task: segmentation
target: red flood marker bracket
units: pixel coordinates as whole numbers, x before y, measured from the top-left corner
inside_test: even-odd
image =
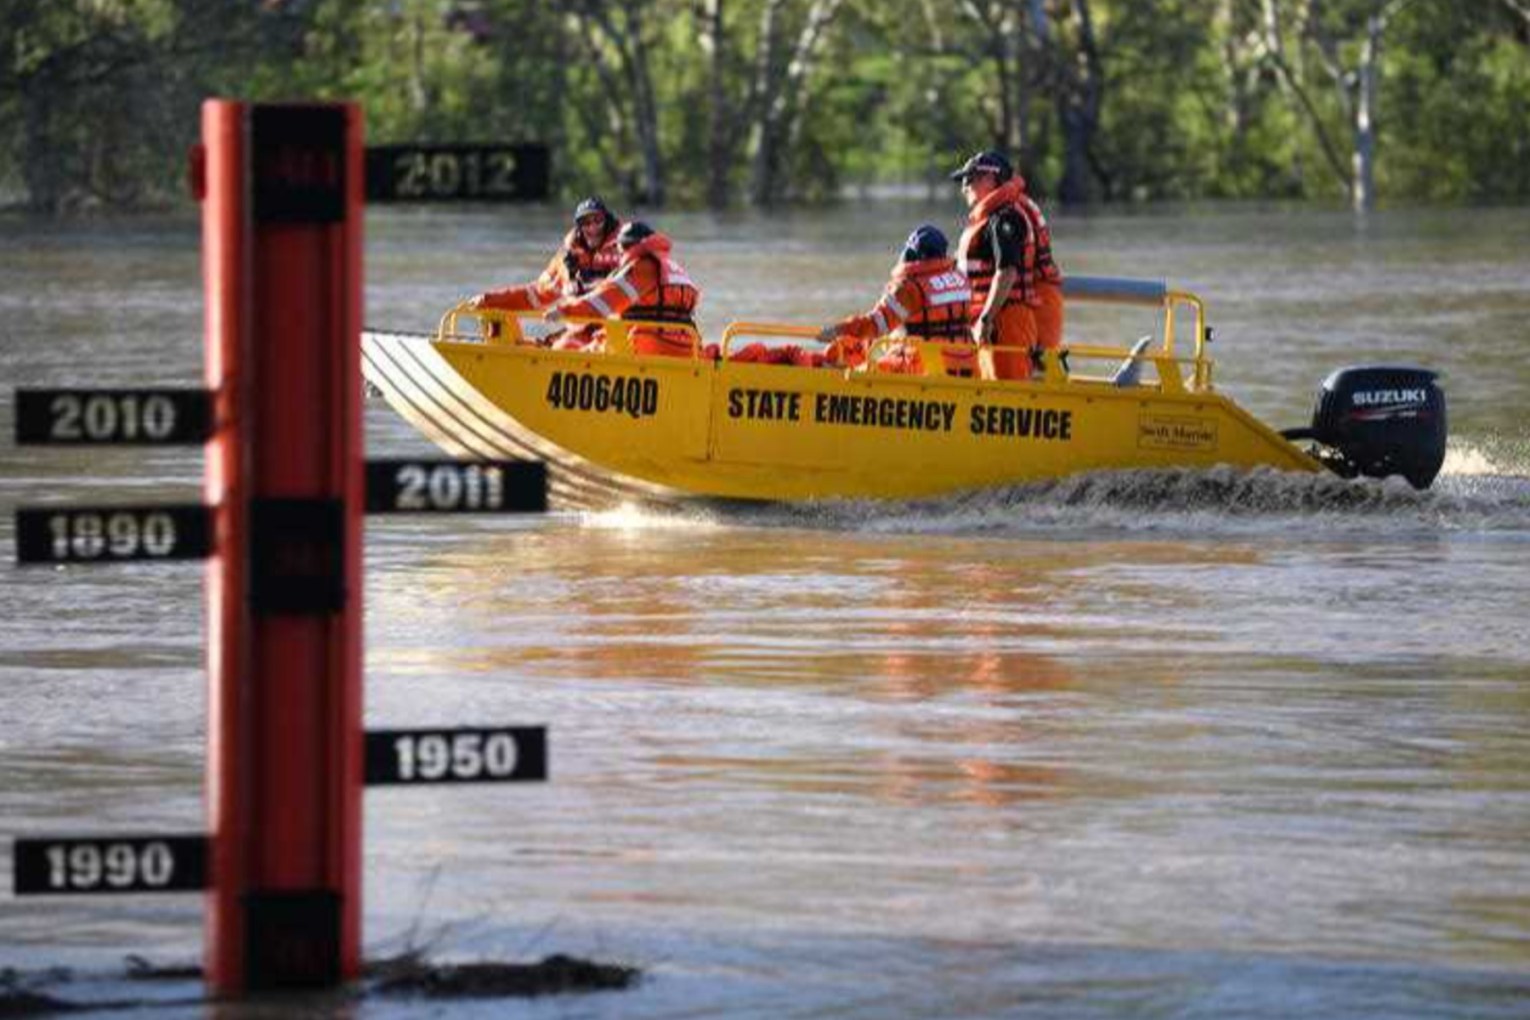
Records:
[[[206,493],[214,512],[215,545],[208,576],[209,724],[207,794],[212,846],[206,956],[208,980],[216,993],[332,985],[357,975],[360,963],[362,738],[361,721],[361,521],[363,494],[359,348],[362,290],[363,127],[355,104],[268,105],[214,99],[203,106],[202,135],[192,170],[202,202],[207,384],[214,393],[214,431],[208,447]]]

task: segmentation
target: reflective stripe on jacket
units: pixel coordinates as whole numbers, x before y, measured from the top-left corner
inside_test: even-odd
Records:
[[[1038,205],[1025,193],[1023,180],[1017,176],[988,194],[971,210],[957,250],[958,263],[971,282],[973,293],[970,316],[974,322],[987,303],[987,297],[999,268],[988,229],[991,219],[1003,209],[1013,210],[1026,227],[1015,281],[1004,304],[1037,304],[1035,290],[1038,283],[1061,284],[1062,276],[1052,256],[1049,227]]]
[[[567,316],[591,316],[677,323],[694,326],[694,311],[700,301],[700,292],[684,268],[669,255],[673,243],[664,235],[655,233],[626,251],[614,272],[581,297],[564,299],[557,306]],[[668,330],[650,327],[634,327],[631,333],[634,352],[690,356],[693,336],[689,330]]]
[[[968,339],[968,306],[972,297],[972,290],[966,278],[957,269],[953,259],[943,258],[897,264],[882,297],[869,313],[849,317],[834,325],[835,332],[865,341],[891,333],[901,326],[909,336],[952,341]]]
[[[566,235],[560,247],[536,280],[531,283],[485,293],[482,307],[512,310],[537,310],[546,308],[563,298],[581,295],[614,270],[620,261],[620,252],[615,240],[622,223],[613,216],[599,245],[594,248],[587,247],[577,226]]]

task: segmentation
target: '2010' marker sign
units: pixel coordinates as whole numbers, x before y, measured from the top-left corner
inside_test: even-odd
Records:
[[[212,394],[205,390],[169,389],[20,389],[16,390],[16,440],[19,445],[194,445],[204,442],[213,431]]]

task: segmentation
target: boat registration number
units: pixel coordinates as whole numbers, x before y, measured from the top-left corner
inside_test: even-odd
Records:
[[[652,416],[657,412],[659,387],[656,379],[627,376],[609,376],[589,373],[553,372],[545,394],[546,402],[555,409],[568,410],[624,413],[633,418]]]

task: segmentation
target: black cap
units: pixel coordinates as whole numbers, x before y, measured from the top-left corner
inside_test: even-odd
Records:
[[[653,235],[655,231],[646,223],[634,220],[626,223],[619,232],[617,238],[618,245],[623,248],[630,247]]]
[[[946,257],[948,250],[948,240],[942,231],[930,224],[925,224],[916,228],[906,240],[901,257],[905,263]]]
[[[993,173],[1001,183],[1009,180],[1013,173],[1012,165],[1002,154],[994,150],[985,150],[977,153],[968,159],[961,168],[949,175],[952,180],[963,180],[982,173]]]
[[[594,215],[600,215],[608,221],[613,218],[609,209],[599,196],[590,196],[579,202],[575,208],[573,216],[573,220],[576,225],[584,218]]]

